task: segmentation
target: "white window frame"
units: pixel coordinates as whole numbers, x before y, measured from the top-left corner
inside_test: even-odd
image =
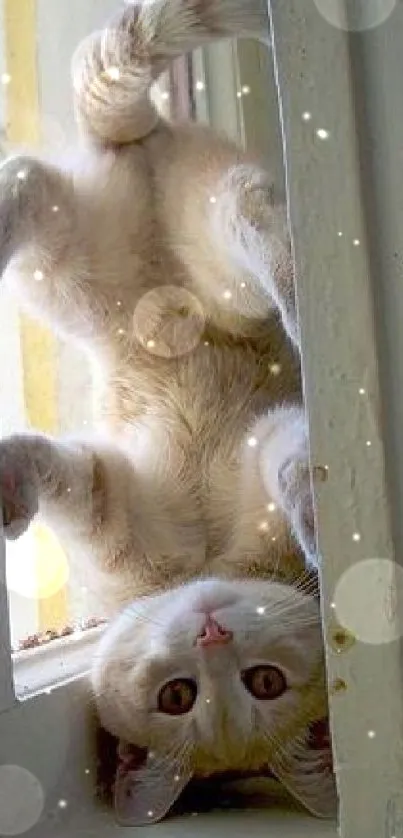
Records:
[[[13,657],[13,673],[15,694],[21,699],[27,699],[42,692],[50,691],[77,678],[88,678],[90,671],[90,664],[104,629],[104,625],[92,629],[89,629],[56,639],[42,646],[17,652]]]
[[[312,463],[329,463],[329,480],[316,490],[319,542],[324,559],[322,570],[322,605],[326,639],[336,771],[340,800],[340,834],[345,838],[389,838],[403,834],[403,775],[402,742],[403,718],[401,645],[397,642],[374,647],[356,641],[343,654],[337,654],[332,639],[337,626],[331,603],[339,579],[358,560],[368,558],[402,559],[402,528],[395,526],[402,509],[401,395],[403,382],[401,341],[390,340],[402,313],[403,295],[399,265],[390,255],[402,251],[402,176],[399,158],[403,112],[397,69],[403,31],[403,7],[400,3],[383,26],[357,37],[327,23],[312,0],[271,0],[271,17],[284,132],[290,214],[297,275],[298,300],[303,350],[304,383],[309,415]],[[376,136],[376,158],[363,153],[363,147]],[[345,682],[348,690],[331,692],[338,678]],[[314,133],[321,128],[331,133],[324,141]],[[358,529],[362,535],[358,545],[351,536]],[[312,120],[303,120],[302,113],[312,113]],[[393,383],[384,373],[394,370]],[[380,225],[373,228],[374,212]],[[370,449],[364,444],[368,436],[372,442]]]

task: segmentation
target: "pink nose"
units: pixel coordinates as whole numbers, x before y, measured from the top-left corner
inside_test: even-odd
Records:
[[[204,648],[214,646],[227,644],[233,639],[233,633],[225,629],[215,620],[209,616],[208,616],[201,632],[197,638],[197,645]]]

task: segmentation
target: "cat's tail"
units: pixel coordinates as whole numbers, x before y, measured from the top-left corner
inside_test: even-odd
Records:
[[[175,58],[207,43],[231,37],[248,37],[268,41],[267,0],[129,0],[121,14],[103,30],[87,38],[76,51],[72,64],[72,72],[77,122],[84,133],[104,144],[120,144],[133,142],[149,134],[158,122],[159,114],[150,99],[150,89],[153,83]]]

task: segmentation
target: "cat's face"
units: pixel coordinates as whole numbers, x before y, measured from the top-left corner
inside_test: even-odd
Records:
[[[316,600],[289,587],[270,582],[231,582],[211,580],[193,583],[168,593],[138,601],[124,611],[104,634],[93,669],[93,684],[102,724],[122,741],[140,747],[148,756],[142,772],[154,762],[154,768],[171,764],[174,780],[183,787],[185,778],[230,770],[255,770],[267,766],[278,767],[277,774],[286,774],[294,757],[278,757],[285,747],[304,741],[309,723],[326,715],[327,709],[324,681],[323,650],[319,608]]]

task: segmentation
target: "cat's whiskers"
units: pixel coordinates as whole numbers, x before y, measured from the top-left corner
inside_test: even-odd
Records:
[[[286,762],[289,757],[287,749],[285,745],[278,737],[273,731],[268,731],[264,724],[260,726],[260,728],[262,733],[269,746],[271,752],[275,749],[276,761],[276,766],[282,767],[282,763]]]
[[[268,605],[265,615],[267,617],[267,621],[276,620],[281,616],[282,625],[288,624],[289,625],[315,625],[318,621],[319,618],[317,614],[307,615],[301,613],[301,603],[299,601],[292,603],[276,603]]]
[[[139,605],[134,602],[128,606],[125,610],[122,615],[123,618],[132,619],[136,621],[141,620],[151,625],[154,625],[158,627],[164,627],[164,622],[152,617],[144,611],[140,609]]]
[[[168,771],[171,766],[177,769],[183,768],[194,750],[194,744],[184,740],[181,744],[173,745],[169,751],[165,752],[158,752],[154,754],[151,748],[152,756],[147,758],[147,769],[150,779],[157,777],[160,781],[161,775],[161,767]]]

